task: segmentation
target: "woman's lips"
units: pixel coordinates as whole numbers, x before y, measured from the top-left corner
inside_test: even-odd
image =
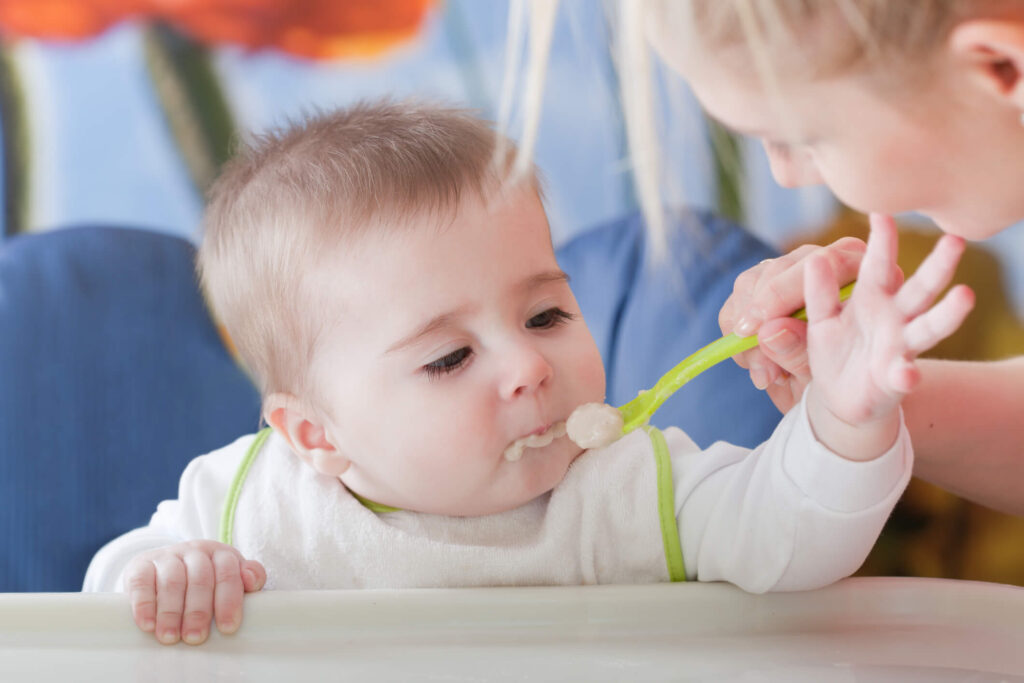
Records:
[[[518,439],[508,446],[504,452],[505,459],[511,462],[518,461],[522,456],[524,450],[529,447],[538,448],[549,445],[555,439],[566,435],[565,422],[559,422],[547,427],[541,427],[527,435]]]

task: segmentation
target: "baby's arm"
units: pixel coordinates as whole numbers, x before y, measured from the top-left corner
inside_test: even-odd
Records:
[[[680,431],[673,429],[664,432],[673,456],[673,470],[676,475],[676,514],[688,578],[704,581],[729,581],[750,592],[806,590],[828,585],[855,572],[867,556],[911,476],[913,454],[905,427],[891,448],[882,455],[869,461],[853,461],[835,454],[814,437],[808,418],[804,399],[785,416],[770,439],[752,451],[720,441],[704,450],[697,450]]]
[[[852,460],[870,460],[890,449],[900,428],[899,404],[921,378],[914,359],[954,332],[974,306],[973,292],[965,286],[954,287],[938,304],[931,305],[951,280],[963,249],[963,239],[945,235],[913,276],[904,284],[896,263],[897,235],[893,219],[873,214],[871,234],[853,294],[845,306],[840,306],[837,281],[825,257],[809,259],[804,283],[808,328],[808,360],[813,378],[806,395],[808,417],[816,437],[833,452]]]
[[[143,631],[152,632],[163,643],[170,644],[182,639],[191,644],[205,642],[213,617],[221,633],[231,633],[240,625],[243,593],[261,589],[266,580],[265,570],[259,563],[245,558],[233,547],[216,541],[223,502],[248,440],[242,439],[227,448],[193,460],[182,475],[178,499],[161,502],[148,525],[125,534],[104,546],[90,562],[83,587],[84,591],[122,591],[128,593],[135,622]]]

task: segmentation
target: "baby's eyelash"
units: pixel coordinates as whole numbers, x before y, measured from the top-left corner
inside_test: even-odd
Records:
[[[577,315],[556,307],[546,310],[534,316],[527,321],[526,326],[529,329],[549,329],[566,323],[577,318]]]
[[[436,379],[444,376],[456,371],[461,368],[473,353],[469,347],[462,347],[424,366],[423,368],[429,379]]]

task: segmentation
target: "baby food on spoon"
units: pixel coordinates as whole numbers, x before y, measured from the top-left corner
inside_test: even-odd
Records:
[[[617,408],[606,404],[593,402],[584,404],[576,408],[566,422],[566,428],[569,438],[580,447],[588,449],[603,447],[612,443],[622,436],[624,423],[623,416]]]

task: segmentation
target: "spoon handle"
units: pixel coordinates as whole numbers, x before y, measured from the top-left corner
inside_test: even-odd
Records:
[[[636,398],[620,407],[624,422],[623,435],[646,423],[662,404],[676,391],[692,379],[707,369],[735,355],[758,345],[759,341],[757,336],[740,337],[734,334],[729,334],[703,347],[687,357],[663,375],[651,389],[640,393]],[[852,282],[840,289],[840,301],[848,299],[856,282]],[[805,321],[807,318],[805,309],[801,309],[791,316]]]

